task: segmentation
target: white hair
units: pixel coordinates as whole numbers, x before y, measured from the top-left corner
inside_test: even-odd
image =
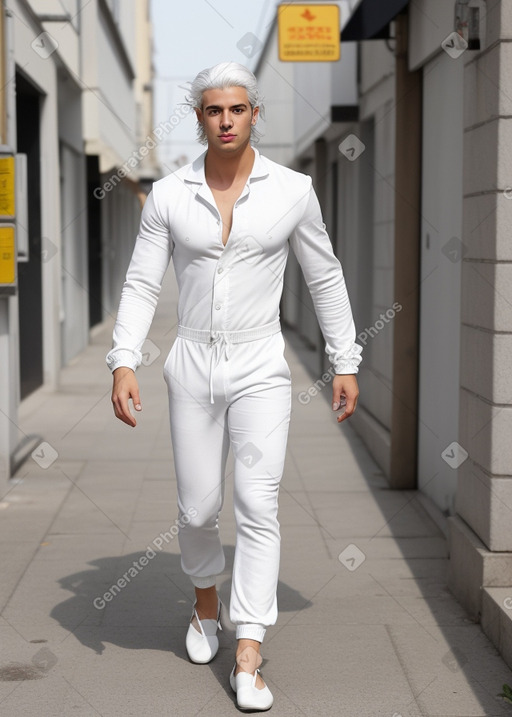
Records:
[[[246,89],[252,111],[257,105],[264,119],[264,110],[255,75],[246,67],[238,63],[229,61],[220,63],[212,67],[201,70],[190,84],[190,93],[186,100],[186,104],[192,109],[202,110],[203,92],[212,89],[223,89],[234,86],[242,87]],[[207,138],[202,124],[198,120],[196,129],[198,139],[201,144],[207,144]],[[251,129],[251,140],[257,142],[261,134],[253,125]]]

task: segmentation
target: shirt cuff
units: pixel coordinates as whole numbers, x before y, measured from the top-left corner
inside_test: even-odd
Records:
[[[142,355],[140,351],[120,348],[110,350],[106,357],[106,363],[111,372],[122,366],[130,368],[134,371],[142,364]]]
[[[331,356],[329,358],[335,370],[335,374],[339,374],[343,375],[348,374],[354,374],[358,373],[359,369],[358,367],[362,359],[361,355],[363,348],[359,345],[354,343],[352,347],[343,352],[338,352]]]

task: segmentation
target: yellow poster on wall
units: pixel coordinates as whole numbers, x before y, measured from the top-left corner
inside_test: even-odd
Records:
[[[5,217],[14,217],[15,213],[15,161],[13,156],[0,156],[0,216]]]
[[[15,228],[11,225],[0,226],[0,285],[13,285],[16,280],[16,266],[15,243]]]
[[[278,5],[278,32],[279,60],[284,61],[307,62],[332,62],[340,59],[340,11],[338,5],[330,4],[298,4],[292,3]]]

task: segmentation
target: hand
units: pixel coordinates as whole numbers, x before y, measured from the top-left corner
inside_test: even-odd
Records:
[[[354,413],[357,403],[359,392],[357,380],[355,374],[335,374],[333,381],[333,393],[332,406],[333,410],[338,410],[346,402],[344,413],[336,418],[339,423],[348,418]]]
[[[133,370],[127,367],[118,367],[113,373],[113,387],[111,400],[113,404],[116,417],[128,425],[134,427],[136,426],[136,421],[129,409],[129,399],[131,398],[136,411],[141,411],[142,408],[140,400],[138,383]]]

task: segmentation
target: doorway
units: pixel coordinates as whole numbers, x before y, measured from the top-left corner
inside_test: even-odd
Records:
[[[40,115],[41,93],[17,71],[16,76],[16,106],[17,152],[27,154],[27,188],[29,260],[18,263],[19,348],[20,360],[20,398],[25,398],[43,383],[43,336],[42,313],[42,264],[41,241],[41,184],[40,161]]]

